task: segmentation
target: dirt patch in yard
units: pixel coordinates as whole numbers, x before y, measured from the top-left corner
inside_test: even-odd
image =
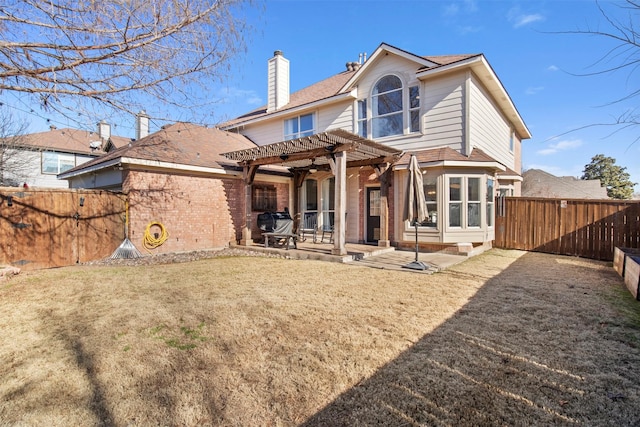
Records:
[[[227,256],[180,263],[128,266],[85,266],[24,273],[0,284],[0,418],[3,424],[44,425],[418,425],[520,425],[524,424],[633,425],[640,423],[640,311],[609,264],[588,260],[514,251],[491,250],[434,276],[322,262],[255,257]]]

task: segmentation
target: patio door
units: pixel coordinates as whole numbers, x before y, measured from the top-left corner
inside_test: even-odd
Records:
[[[366,243],[377,243],[380,238],[380,187],[367,187],[366,194]]]

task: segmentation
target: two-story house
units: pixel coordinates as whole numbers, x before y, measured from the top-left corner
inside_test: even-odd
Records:
[[[68,181],[57,179],[58,175],[77,166],[103,155],[113,149],[127,144],[131,139],[117,136],[111,134],[111,126],[104,121],[97,123],[97,131],[91,131],[69,128],[58,128],[52,125],[48,131],[27,134],[4,139],[1,155],[3,161],[0,170],[2,177],[2,182],[9,186],[19,186],[57,188],[69,188]]]
[[[418,240],[425,249],[461,248],[489,244],[494,238],[495,199],[498,194],[519,195],[521,179],[521,142],[532,136],[498,77],[483,55],[420,56],[382,43],[364,63],[348,62],[346,70],[294,93],[289,93],[289,62],[279,50],[268,62],[268,102],[266,106],[223,124],[222,129],[243,134],[260,147],[226,154],[245,168],[246,184],[251,185],[251,177],[261,165],[278,164],[291,168],[294,178],[293,210],[302,218],[313,215],[319,227],[334,227],[337,234],[334,253],[344,253],[344,242],[353,242],[406,247],[414,244],[414,228],[403,217],[410,154],[417,156],[422,173],[429,218],[419,226]],[[247,241],[250,234],[245,225]]]

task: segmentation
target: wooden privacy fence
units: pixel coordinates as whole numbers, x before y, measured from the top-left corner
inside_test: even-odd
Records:
[[[126,196],[108,191],[61,189],[23,189],[11,187],[0,187],[0,264],[9,264],[25,269],[32,269],[64,266],[104,258],[110,255],[124,240],[124,221]]]
[[[596,200],[565,200],[555,199],[500,197],[496,204],[496,222],[494,247],[509,249],[517,249],[583,257],[600,260],[613,260],[614,247],[640,248],[640,201]]]

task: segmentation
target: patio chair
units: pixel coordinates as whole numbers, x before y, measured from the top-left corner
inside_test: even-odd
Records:
[[[322,235],[321,236],[321,243],[323,243],[326,235],[327,235],[329,239],[329,243],[333,243],[334,229],[334,212],[330,212],[325,216],[325,220],[329,220],[324,222],[321,228]]]
[[[301,217],[299,226],[297,232],[300,241],[305,241],[307,235],[311,235],[313,239],[313,243],[316,243],[317,239],[317,212],[305,212],[303,216]]]

